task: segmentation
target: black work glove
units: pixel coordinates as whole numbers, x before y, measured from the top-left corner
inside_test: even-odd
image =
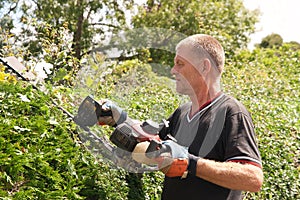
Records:
[[[98,124],[101,125],[117,126],[125,121],[127,117],[127,113],[110,100],[100,100],[99,103],[101,105],[102,109],[104,112],[108,112],[111,111],[112,115],[110,116],[100,116],[98,119]]]

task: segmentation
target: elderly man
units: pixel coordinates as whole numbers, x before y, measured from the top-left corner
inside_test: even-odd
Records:
[[[197,34],[184,39],[176,46],[176,55],[174,59],[174,65],[170,72],[175,76],[176,82],[176,91],[181,94],[188,95],[191,101],[176,109],[172,115],[168,119],[170,125],[161,129],[159,135],[164,145],[168,146],[171,151],[171,162],[169,156],[167,161],[162,165],[162,159],[152,159],[162,166],[161,170],[165,175],[162,199],[168,199],[173,200],[186,198],[189,199],[211,199],[215,200],[220,199],[242,199],[242,191],[256,192],[260,190],[263,180],[263,174],[260,156],[256,141],[254,129],[250,114],[242,104],[232,97],[222,92],[220,83],[223,70],[225,57],[223,48],[217,40],[209,35]],[[120,109],[113,105],[109,107],[113,112],[114,121],[118,122]],[[169,135],[173,136],[176,140],[176,142],[168,140]],[[144,144],[141,143],[136,146],[139,147]]]

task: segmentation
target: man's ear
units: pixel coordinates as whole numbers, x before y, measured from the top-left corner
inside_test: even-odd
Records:
[[[209,72],[211,68],[211,63],[209,59],[204,59],[203,64],[202,73],[206,74],[209,73]]]

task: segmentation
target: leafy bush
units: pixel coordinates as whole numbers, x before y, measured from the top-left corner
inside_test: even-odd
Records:
[[[0,82],[9,82],[13,83],[16,82],[16,78],[14,76],[7,73],[5,73],[5,69],[4,67],[0,65]]]
[[[265,179],[261,192],[249,195],[249,199],[299,199],[300,184],[299,180],[300,162],[300,125],[299,114],[300,110],[299,97],[299,82],[300,52],[290,50],[289,45],[285,45],[278,49],[256,49],[252,52],[246,51],[241,51],[227,67],[224,79],[224,89],[242,101],[249,109],[252,114],[255,126],[262,158]]]
[[[124,181],[125,177],[124,173],[112,170],[104,163],[96,161],[93,156],[82,148],[77,141],[74,126],[68,118],[59,110],[52,105],[48,105],[49,97],[35,91],[30,87],[19,84],[16,85],[0,82],[0,121],[1,125],[0,130],[0,197],[8,197],[14,199],[122,199],[122,196],[126,196],[128,189]],[[118,190],[118,195],[113,191]]]

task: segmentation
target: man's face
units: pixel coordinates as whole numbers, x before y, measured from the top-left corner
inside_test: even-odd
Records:
[[[174,65],[172,69],[171,70],[171,74],[175,75],[176,85],[176,91],[181,94],[189,95],[194,95],[202,90],[205,86],[206,85],[202,75],[200,71],[201,71],[201,62],[196,63],[192,61],[197,60],[192,58],[191,59],[191,54],[188,53],[188,51],[184,51],[184,49],[179,49],[176,53],[176,55],[174,59]]]

